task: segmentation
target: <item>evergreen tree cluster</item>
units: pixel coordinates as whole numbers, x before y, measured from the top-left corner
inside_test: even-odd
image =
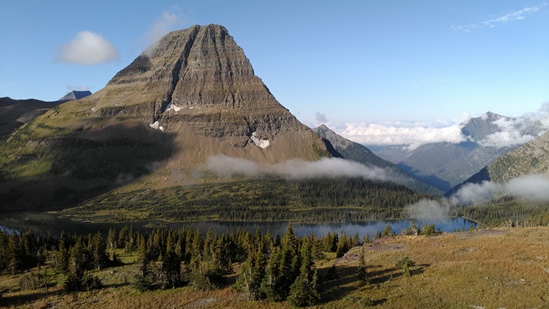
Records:
[[[86,237],[69,235],[62,233],[58,239],[50,234],[38,235],[31,231],[20,233],[15,232],[11,233],[4,229],[0,234],[0,272],[7,272],[11,274],[18,274],[35,267],[50,266],[54,268],[59,272],[67,276],[64,286],[67,291],[89,290],[100,287],[101,283],[98,279],[87,274],[88,270],[105,268],[113,265],[107,254],[106,242],[100,233]],[[23,287],[36,287],[36,282],[42,279],[39,271],[38,275],[26,274],[23,278]]]
[[[286,232],[279,243],[268,235],[256,238],[256,246],[250,251],[237,280],[236,287],[247,294],[249,299],[256,300],[267,299],[271,301],[279,301],[288,300],[290,304],[297,306],[315,305],[321,299],[317,288],[318,280],[314,259],[315,237],[307,237],[297,238],[294,234],[290,223]]]
[[[191,285],[202,290],[216,289],[226,285],[226,276],[234,273],[233,265],[241,265],[235,287],[254,300],[286,301],[295,306],[307,306],[319,303],[318,278],[314,260],[324,257],[324,252],[337,252],[338,256],[360,243],[358,233],[352,237],[346,234],[330,233],[320,239],[315,236],[296,237],[292,225],[288,224],[286,232],[283,236],[241,230],[224,234],[215,233],[209,230],[204,234],[199,230],[184,227],[180,229],[158,229],[139,231],[126,226],[118,231],[112,227],[105,237],[100,233],[84,236],[61,233],[57,238],[50,234],[38,235],[30,231],[21,233],[4,230],[0,232],[0,273],[25,273],[21,280],[21,287],[27,289],[47,287],[46,271],[41,272],[40,267],[49,269],[65,276],[63,286],[66,292],[86,291],[103,287],[101,281],[92,274],[94,270],[122,265],[116,253],[122,250],[137,256],[139,271],[131,284],[139,291],[174,288],[185,285]],[[25,272],[38,266],[40,270]]]
[[[13,275],[21,272],[25,270],[45,263],[45,252],[47,244],[51,244],[53,240],[47,235],[40,238],[34,233],[31,230],[21,234],[15,233],[10,233],[6,230],[0,231],[0,272],[8,272]]]

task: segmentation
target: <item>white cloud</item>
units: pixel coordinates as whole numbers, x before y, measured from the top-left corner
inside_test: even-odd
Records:
[[[385,169],[373,166],[367,166],[356,162],[338,158],[323,158],[317,161],[290,160],[286,162],[272,165],[269,170],[271,173],[292,179],[296,179],[322,177],[361,177],[365,179],[383,181],[388,181],[389,179],[388,175]]]
[[[97,64],[111,61],[119,59],[119,55],[113,44],[100,35],[90,31],[82,31],[77,34],[75,38],[68,43],[60,47],[57,60],[62,62],[89,65]]]
[[[500,147],[510,147],[524,144],[549,131],[549,102],[545,102],[537,112],[527,113],[519,117],[513,118],[504,117],[492,122],[498,126],[499,131],[489,135],[481,140],[474,140],[464,135],[461,130],[471,119],[470,114],[464,113],[459,121],[449,122],[441,121],[432,123],[412,122],[401,122],[367,123],[363,122],[353,123],[348,123],[344,126],[330,125],[336,132],[344,137],[364,145],[401,145],[409,150],[413,150],[422,145],[431,143],[446,142],[455,144],[470,140],[476,142],[481,146]],[[486,120],[489,115],[483,114],[480,118]]]
[[[528,175],[515,178],[511,180],[507,183],[505,187],[507,192],[524,200],[532,201],[549,202],[549,178],[545,175]]]
[[[485,181],[479,184],[469,183],[464,185],[454,194],[448,199],[453,205],[462,204],[466,205],[475,204],[480,204],[488,201],[492,199],[496,196],[502,194],[505,190],[504,186],[500,184],[488,181]]]
[[[468,140],[463,134],[461,130],[466,120],[462,120],[453,124],[446,124],[446,126],[437,126],[421,123],[403,123],[399,122],[391,123],[377,123],[367,124],[363,122],[359,123],[348,123],[345,129],[340,134],[349,139],[362,144],[371,145],[405,145],[412,150],[424,144],[441,142],[458,143]]]
[[[320,177],[334,178],[335,177],[361,177],[365,179],[383,181],[389,181],[391,178],[386,170],[375,166],[368,166],[352,161],[336,158],[323,158],[317,161],[306,161],[295,159],[280,163],[269,165],[260,165],[250,160],[239,158],[229,157],[222,155],[208,157],[202,169],[206,171],[212,172],[221,177],[232,177],[238,175],[242,175],[252,177],[263,175],[274,175],[284,177],[288,179],[306,179]]]
[[[497,183],[489,181],[485,181],[480,184],[476,184],[470,183],[465,185],[448,199],[454,205],[461,204],[465,205],[476,204],[481,204],[501,195],[509,195],[526,201],[543,202],[549,202],[549,177],[546,175],[539,175],[536,174],[517,177],[512,179],[506,183]]]
[[[147,50],[149,53],[155,50],[156,44],[164,35],[182,25],[184,21],[184,17],[181,11],[178,6],[173,6],[172,8],[163,12],[160,18],[153,23],[150,27],[146,34],[146,38],[150,46]]]
[[[427,220],[440,219],[448,216],[448,212],[451,206],[462,205],[468,206],[482,204],[500,196],[507,195],[512,196],[521,200],[531,202],[540,202],[545,203],[549,202],[549,176],[545,175],[526,175],[512,179],[506,183],[497,183],[489,181],[485,181],[479,184],[470,183],[463,186],[457,192],[447,199],[442,199],[438,201],[428,200],[424,200],[407,206],[408,215],[413,218]]]
[[[441,202],[431,200],[424,199],[414,204],[408,205],[406,208],[409,217],[417,219],[424,221],[429,221],[446,219],[448,217],[449,205],[444,200]]]
[[[534,136],[527,134],[522,134],[518,129],[513,127],[505,131],[497,132],[490,135],[478,143],[483,146],[504,147],[510,147],[524,144],[536,138]]]
[[[543,4],[535,6],[529,7],[524,8],[504,15],[492,18],[478,23],[456,26],[452,26],[451,29],[455,31],[470,32],[477,29],[484,28],[493,28],[497,26],[507,24],[511,22],[523,20],[528,16],[541,10],[543,6],[547,6],[547,3],[543,3]]]

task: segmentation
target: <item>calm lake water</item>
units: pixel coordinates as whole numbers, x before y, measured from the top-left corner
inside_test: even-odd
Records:
[[[57,235],[62,231],[69,233],[86,234],[101,231],[104,235],[113,227],[119,229],[125,225],[131,225],[134,229],[145,230],[157,227],[179,228],[186,226],[194,229],[198,228],[205,234],[210,228],[214,232],[224,233],[238,230],[259,231],[263,233],[269,232],[273,235],[284,234],[288,222],[194,222],[176,223],[148,222],[108,223],[94,223],[74,221],[62,216],[58,213],[45,213],[13,212],[0,214],[0,229],[5,228],[9,231],[31,229],[36,232],[42,233],[47,232]],[[390,225],[394,233],[399,233],[412,225],[412,220],[388,220],[384,221],[356,222],[332,224],[321,223],[317,224],[293,224],[294,233],[298,236],[310,235],[313,233],[320,237],[333,232],[344,233],[348,235],[354,235],[358,233],[360,237],[367,235],[374,237],[377,231],[383,232],[386,225]],[[426,224],[435,224],[435,228],[443,232],[452,232],[456,230],[468,230],[471,226],[476,228],[476,223],[460,218],[450,218],[450,219],[426,221],[413,220],[418,228]]]

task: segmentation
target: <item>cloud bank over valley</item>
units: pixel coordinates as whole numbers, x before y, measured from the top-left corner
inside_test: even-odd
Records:
[[[376,123],[368,124],[361,122],[359,123],[348,123],[345,128],[340,134],[346,138],[365,145],[403,145],[411,151],[422,145],[430,143],[437,143],[441,142],[458,143],[468,140],[463,134],[461,130],[465,124],[460,122],[443,126],[417,122],[409,123],[398,122],[390,123]]]
[[[424,144],[445,142],[456,144],[468,141],[474,142],[482,146],[495,147],[511,147],[524,144],[534,139],[549,130],[549,102],[542,105],[536,112],[525,114],[519,117],[503,117],[492,122],[499,130],[482,139],[476,140],[470,136],[466,136],[462,130],[473,118],[465,112],[459,120],[451,122],[446,121],[426,122],[403,122],[399,121],[393,122],[367,123],[363,122],[347,123],[343,125],[333,125],[336,132],[344,137],[364,145],[389,146],[400,146],[411,151]],[[484,120],[488,119],[487,113],[478,117]]]
[[[283,177],[287,179],[307,179],[321,177],[335,178],[338,177],[361,177],[365,179],[377,181],[389,181],[393,178],[388,170],[373,166],[367,166],[359,163],[338,158],[323,158],[317,161],[290,160],[285,162],[265,166],[246,159],[230,157],[222,155],[208,157],[201,170],[213,173],[220,177],[231,177],[240,175],[254,177],[265,175],[273,175]]]

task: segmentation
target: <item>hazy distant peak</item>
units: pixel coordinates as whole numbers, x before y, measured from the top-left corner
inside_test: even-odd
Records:
[[[313,129],[313,131],[322,130],[324,131],[328,130],[332,131],[324,124],[322,124],[317,127]]]
[[[487,120],[494,121],[498,120],[502,118],[506,118],[506,117],[489,111],[480,116],[480,118],[483,120]]]
[[[488,136],[497,132],[501,132],[501,127],[497,125],[496,121],[507,117],[491,112],[487,112],[479,117],[471,118],[465,125],[462,129],[462,133],[466,136],[476,141],[479,141],[484,139]]]
[[[90,91],[86,90],[84,91],[80,91],[74,90],[68,93],[60,99],[57,101],[64,102],[68,101],[77,100],[86,97],[92,94]]]

